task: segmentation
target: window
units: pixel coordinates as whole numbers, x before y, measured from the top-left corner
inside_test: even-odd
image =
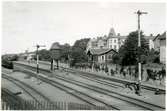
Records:
[[[116,45],[114,45],[114,50],[116,50]]]
[[[114,43],[116,43],[116,39],[115,38]]]
[[[112,48],[112,45],[110,45],[110,48]]]
[[[112,59],[112,55],[108,55],[108,59]]]
[[[104,60],[104,56],[102,56],[102,60]]]

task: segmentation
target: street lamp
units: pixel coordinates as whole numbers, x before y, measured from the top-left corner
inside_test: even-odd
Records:
[[[138,48],[141,49],[141,42],[140,29],[140,16],[143,14],[147,14],[147,12],[142,12],[139,10],[136,12],[134,13],[138,15]],[[139,52],[138,59],[139,57],[138,62],[138,95],[141,95],[141,65],[140,54]],[[140,51],[140,50],[139,49],[139,51]]]
[[[59,44],[60,43],[56,42],[52,44],[51,49],[50,47],[52,61],[51,62],[51,70],[55,70],[53,69],[54,67],[54,60],[56,60],[57,64],[57,69],[59,69],[58,61],[60,58],[60,53],[61,49]]]

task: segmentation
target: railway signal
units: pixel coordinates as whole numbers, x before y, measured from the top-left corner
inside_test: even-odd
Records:
[[[36,50],[36,62],[37,66],[36,70],[37,74],[37,79],[38,81],[39,68],[39,58],[38,49],[41,47],[45,47],[45,45],[38,45],[38,44],[34,47],[38,48]]]
[[[141,66],[140,53],[138,56],[139,60],[138,58],[138,95],[141,95]],[[139,49],[141,48],[141,43],[140,30],[140,16],[143,14],[147,14],[147,12],[142,12],[139,10],[136,12],[134,13],[138,15],[138,45]],[[139,51],[140,51],[140,50],[139,50]]]

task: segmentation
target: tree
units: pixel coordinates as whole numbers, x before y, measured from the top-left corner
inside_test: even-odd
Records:
[[[130,33],[125,41],[125,44],[121,46],[120,50],[119,51],[119,55],[121,60],[121,64],[122,66],[133,65],[137,64],[137,63],[139,59],[139,55],[142,56],[148,55],[147,54],[149,50],[148,42],[146,41],[144,37],[143,32],[141,32],[141,47],[139,50],[138,45],[138,33],[139,32],[135,31]],[[141,59],[142,63],[144,60]]]
[[[66,43],[67,44],[61,45],[60,44],[61,52],[60,56],[61,60],[62,60],[66,62],[68,61],[70,53],[71,47],[70,45]]]
[[[89,38],[85,38],[83,39],[77,40],[72,47],[71,52],[72,63],[71,64],[75,65],[75,63],[80,63],[89,61],[88,60],[88,58],[85,51],[87,46],[87,44],[90,39]]]
[[[117,65],[118,65],[120,61],[119,55],[118,54],[114,54],[112,57],[112,64],[113,62],[116,66],[116,72],[118,69]]]
[[[153,49],[151,49],[146,57],[147,58],[147,62],[150,63],[160,63],[159,56],[160,56],[158,51],[156,51]]]
[[[39,56],[39,60],[46,61],[51,61],[51,55],[49,50],[43,49],[38,51]],[[36,56],[35,55],[35,57],[36,57]]]
[[[112,63],[117,64],[119,64],[119,59],[120,61],[119,56],[118,54],[114,54],[112,57]]]

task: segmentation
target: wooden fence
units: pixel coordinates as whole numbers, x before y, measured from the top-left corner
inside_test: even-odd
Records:
[[[103,106],[93,106],[85,104],[81,104],[70,102],[66,103],[68,102],[60,102],[50,103],[43,101],[39,102],[35,101],[26,101],[22,100],[22,101],[15,103],[1,101],[1,109],[4,110],[104,110],[107,108]]]

